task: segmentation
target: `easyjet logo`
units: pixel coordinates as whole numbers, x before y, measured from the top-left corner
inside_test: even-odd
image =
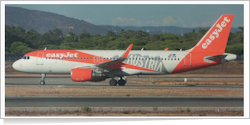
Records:
[[[66,53],[48,53],[47,52],[46,57],[78,57],[78,53],[72,53],[68,52]]]
[[[221,31],[222,31],[225,26],[226,28],[227,23],[231,22],[229,21],[231,20],[227,18],[229,17],[224,17],[224,19],[220,24],[219,22],[216,26],[216,28],[209,37],[210,38],[206,39],[206,41],[202,44],[202,48],[205,49],[217,38],[219,38],[219,35]]]

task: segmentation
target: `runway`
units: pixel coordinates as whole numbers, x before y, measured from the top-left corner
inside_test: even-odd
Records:
[[[5,102],[5,107],[74,107],[86,105],[86,106],[95,107],[103,106],[104,107],[139,107],[175,107],[179,106],[184,107],[243,107],[243,97],[6,97]],[[70,77],[46,77],[46,83],[44,86],[52,86],[83,87],[100,87],[104,88],[108,87],[117,88],[175,88],[203,88],[218,88],[225,89],[223,88],[236,89],[243,89],[245,86],[235,86],[213,85],[165,85],[143,84],[130,84],[129,80],[133,79],[140,80],[144,80],[149,78],[138,77],[128,78],[127,86],[111,86],[107,83],[103,82],[73,82]],[[5,77],[5,86],[42,86],[37,83],[42,78],[38,77]],[[243,82],[243,77],[232,77],[234,78],[226,77],[218,77],[214,80],[242,80]],[[187,80],[204,80],[204,79],[213,81],[214,78],[191,77]],[[183,77],[170,77],[166,78],[160,77],[162,78],[153,78],[156,79],[168,79],[183,80]]]
[[[45,86],[67,86],[88,87],[111,87],[108,82],[73,82],[70,77],[49,77],[45,78],[46,83]],[[213,85],[164,85],[144,84],[129,84],[130,80],[143,80],[148,79],[149,81],[149,78],[145,78],[141,77],[137,78],[133,77],[134,78],[128,78],[127,84],[124,86],[114,86],[117,87],[126,87],[124,88],[130,87],[149,88],[171,88],[190,87],[203,87],[208,88],[206,87],[217,88],[243,88],[243,86],[233,86]],[[6,77],[5,80],[5,85],[8,86],[40,86],[38,82],[42,79],[39,77]],[[213,82],[213,81],[220,80],[238,80],[243,81],[243,77],[221,77],[217,78],[207,77],[201,77],[197,78],[192,77],[188,78],[187,79],[191,81],[202,80],[209,80]],[[170,77],[166,78],[160,77],[153,77],[152,79],[156,80],[160,79],[172,80],[182,80],[185,78],[181,77]]]
[[[106,107],[139,107],[137,106],[146,107],[178,107],[176,106],[185,107],[243,107],[243,97],[6,97],[5,100],[5,107],[74,107],[86,105],[86,106],[95,107],[101,106]]]

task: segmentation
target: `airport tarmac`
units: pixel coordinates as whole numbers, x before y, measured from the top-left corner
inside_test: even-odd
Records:
[[[176,106],[183,107],[243,107],[243,97],[6,97],[5,100],[5,107],[71,107],[84,106],[82,105],[93,107],[100,107],[98,106],[108,107],[112,106],[113,107],[139,107],[137,106],[146,107],[178,107]]]
[[[73,82],[70,77],[46,77],[45,79],[46,83],[45,86],[71,86],[94,87],[113,87],[109,85],[108,81],[104,82]],[[161,87],[170,88],[190,87],[203,87],[208,88],[206,87],[219,88],[243,88],[243,86],[235,86],[215,85],[167,85],[147,84],[130,84],[129,82],[133,80],[143,80],[148,79],[149,81],[149,78],[139,77],[140,78],[135,77],[133,78],[128,78],[127,84],[124,86],[115,86],[118,87],[132,87],[147,88],[145,87],[152,88],[163,88]],[[38,82],[42,79],[38,77],[6,77],[5,80],[5,85],[8,86],[40,86]],[[242,81],[243,83],[243,77],[220,77],[216,78],[208,77],[189,77],[191,78],[187,78],[187,82],[191,81],[193,82],[203,80],[208,80],[211,82],[220,80],[221,81],[226,80],[233,81],[231,80]],[[184,79],[183,77],[170,77],[166,78],[160,77],[153,77],[152,79],[156,80],[155,81],[160,79],[161,80],[163,79],[168,80],[180,80],[180,81]]]
[[[97,107],[101,106],[106,107],[139,107],[137,106],[146,107],[175,107],[179,106],[184,107],[243,107],[243,97],[181,97],[159,97],[156,96],[152,97],[5,97],[5,107],[74,107],[86,105],[92,107]],[[128,78],[128,83],[124,86],[111,86],[107,83],[103,82],[73,82],[70,77],[46,77],[46,86],[54,86],[81,87],[89,88],[96,87],[102,87],[123,88],[121,87],[130,88],[188,88],[215,88],[242,89],[245,87],[243,86],[239,86],[209,85],[164,85],[142,84],[130,84],[129,80],[133,79],[140,80],[147,79],[142,77],[136,78],[138,77]],[[40,81],[40,77],[5,77],[5,86],[40,86],[37,81]],[[243,77],[238,77],[234,78],[228,77],[220,77],[215,80],[236,80],[242,80],[243,82]],[[199,80],[208,79],[212,81],[215,79],[213,78],[201,78],[203,77],[196,78],[192,77],[187,79]],[[184,79],[183,77],[161,78],[159,79],[173,79],[180,80]]]

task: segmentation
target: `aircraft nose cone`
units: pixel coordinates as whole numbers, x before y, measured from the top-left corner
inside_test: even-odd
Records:
[[[12,65],[13,69],[18,70],[19,70],[21,66],[19,62],[17,61],[15,61]]]

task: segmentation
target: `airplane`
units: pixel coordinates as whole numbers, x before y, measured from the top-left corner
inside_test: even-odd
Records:
[[[221,64],[230,61],[235,60],[237,56],[235,54],[225,53],[225,51],[234,15],[230,14],[225,14],[220,17],[201,39],[193,48],[184,51],[160,50],[157,51],[153,50],[131,50],[133,45],[131,43],[126,50],[54,50],[39,50],[30,52],[26,54],[20,59],[13,63],[12,67],[16,70],[24,72],[41,74],[41,79],[40,84],[45,86],[45,80],[46,74],[71,74],[71,77],[74,82],[83,82],[90,81],[94,82],[106,80],[108,78],[112,79],[108,82],[112,86],[124,86],[127,81],[124,77],[132,75],[158,75],[173,74],[207,67]],[[120,78],[118,81],[114,78]]]

